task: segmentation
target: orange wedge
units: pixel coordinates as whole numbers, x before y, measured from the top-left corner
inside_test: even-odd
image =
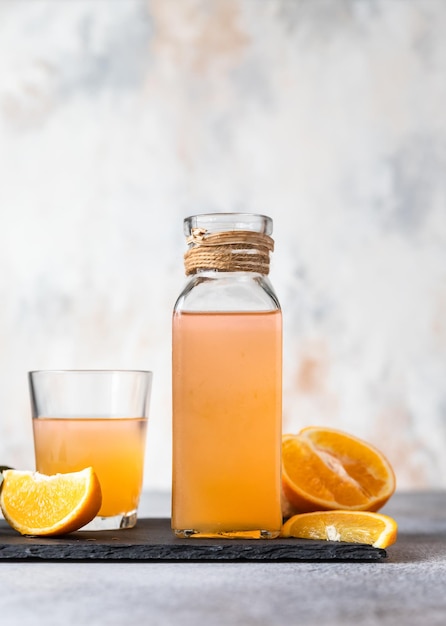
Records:
[[[324,511],[294,515],[284,525],[281,532],[281,536],[286,537],[338,541],[367,544],[380,548],[385,548],[396,542],[398,525],[395,520],[389,516],[373,512],[338,510],[340,511]]]
[[[92,520],[99,511],[102,500],[101,488],[94,470],[90,467],[77,472],[49,476],[36,472],[12,470],[4,470],[1,488],[0,501],[1,509],[6,520],[15,530],[24,535],[57,535],[69,533],[80,528]]]
[[[377,511],[385,504],[395,490],[395,477],[391,465],[382,453],[371,445],[360,439],[339,430],[319,427],[307,427],[295,435],[284,435],[282,441],[282,469],[283,513],[286,518],[296,513],[339,509]]]

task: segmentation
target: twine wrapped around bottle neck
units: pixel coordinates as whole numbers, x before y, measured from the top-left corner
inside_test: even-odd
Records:
[[[184,256],[185,269],[186,275],[194,274],[200,270],[214,270],[226,272],[246,271],[260,273],[268,276],[270,261],[269,254],[274,248],[274,240],[266,234],[250,231],[229,231],[210,233],[201,228],[193,228],[187,240],[189,247]]]

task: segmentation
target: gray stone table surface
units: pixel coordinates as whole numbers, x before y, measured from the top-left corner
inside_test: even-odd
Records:
[[[383,511],[396,519],[399,525],[399,537],[396,544],[388,548],[388,559],[377,563],[338,562],[310,563],[198,563],[8,562],[0,562],[0,622],[2,626],[55,625],[78,626],[136,624],[194,626],[258,626],[293,625],[344,626],[357,625],[446,626],[446,492],[419,492],[415,493],[396,493]],[[145,517],[169,516],[169,495],[145,493],[140,512]]]

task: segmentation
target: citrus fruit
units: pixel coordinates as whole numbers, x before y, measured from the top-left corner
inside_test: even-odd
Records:
[[[0,502],[1,509],[6,520],[15,530],[24,535],[57,535],[69,533],[80,528],[92,520],[99,511],[102,499],[101,488],[94,469],[90,467],[77,472],[49,476],[36,472],[13,470],[4,470],[3,475],[3,482],[1,487]]]
[[[283,526],[280,536],[359,543],[367,544],[380,548],[385,548],[393,544],[397,537],[397,522],[389,516],[374,512],[337,510],[338,511],[321,511],[294,515]]]
[[[382,453],[371,445],[360,439],[339,430],[319,427],[307,427],[295,435],[285,434],[282,439],[282,473],[283,511],[284,517],[289,517],[295,513],[325,510],[359,510],[376,511],[380,509],[395,491],[395,477],[391,465]]]

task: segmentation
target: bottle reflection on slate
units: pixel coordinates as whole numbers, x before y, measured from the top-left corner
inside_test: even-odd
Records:
[[[176,303],[173,315],[173,449],[172,528],[178,537],[216,537],[273,538],[278,536],[282,522],[280,501],[281,485],[282,323],[280,305],[268,278],[270,253],[273,249],[272,221],[268,216],[236,213],[217,213],[186,217],[183,225],[189,247],[184,257],[188,281]]]

